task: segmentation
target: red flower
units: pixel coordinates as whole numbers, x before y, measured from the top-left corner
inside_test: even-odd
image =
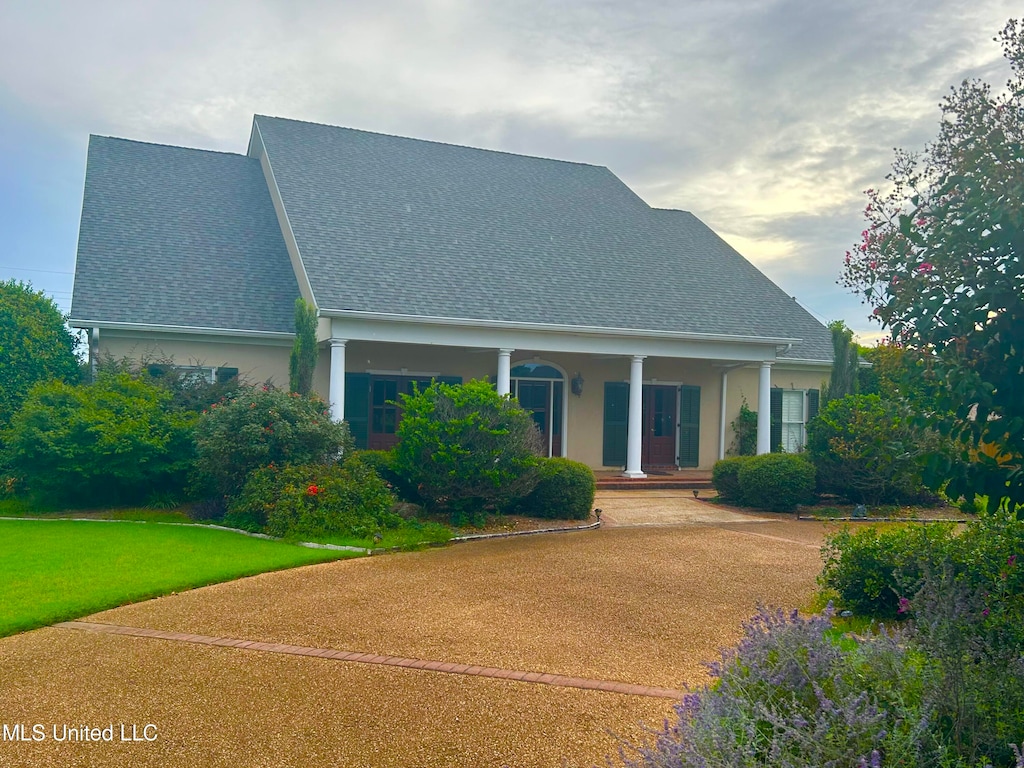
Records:
[[[920,272],[928,272],[932,271],[934,267],[930,262],[924,262],[917,267]]]
[[[314,496],[318,494],[321,490],[314,484],[310,484],[307,489],[307,495]]]

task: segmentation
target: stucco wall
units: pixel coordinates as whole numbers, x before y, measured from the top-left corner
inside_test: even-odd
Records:
[[[288,364],[291,342],[269,343],[265,340],[253,341],[230,339],[215,336],[205,337],[181,338],[154,334],[148,335],[127,332],[100,331],[100,355],[109,354],[118,359],[127,358],[137,361],[159,359],[170,359],[180,365],[224,366],[238,368],[240,380],[253,384],[269,381],[278,386],[288,387]]]
[[[134,359],[169,357],[182,364],[238,367],[242,380],[252,383],[268,381],[287,387],[290,342],[247,342],[210,337],[199,340],[106,332],[101,333],[101,352]],[[527,352],[513,352],[511,365],[538,360],[552,364],[566,373],[565,400],[567,428],[563,438],[568,456],[595,468],[602,467],[604,383],[610,381],[628,382],[630,363],[627,357],[602,357],[578,354],[534,354]],[[357,372],[459,376],[466,380],[497,376],[497,350],[474,350],[452,347],[351,341],[346,344],[346,371]],[[722,368],[709,361],[650,357],[644,361],[643,375],[645,384],[688,385],[701,387],[699,468],[709,469],[718,458]],[[730,370],[728,377],[725,448],[734,441],[730,425],[737,417],[744,398],[752,410],[758,410],[758,366]],[[788,389],[817,389],[828,376],[827,368],[807,369],[776,364],[772,370],[772,385]],[[322,343],[313,388],[326,399],[329,388],[330,346]],[[578,374],[584,379],[582,396],[571,395],[569,381]]]

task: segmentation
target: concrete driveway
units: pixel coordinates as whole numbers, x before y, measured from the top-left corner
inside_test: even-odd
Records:
[[[600,764],[619,744],[614,734],[637,740],[640,720],[657,726],[673,704],[655,689],[677,689],[706,680],[702,663],[717,657],[717,648],[733,643],[758,602],[788,607],[805,605],[814,592],[823,527],[815,523],[703,520],[694,506],[690,525],[637,524],[646,514],[630,499],[620,507],[601,498],[618,528],[469,543],[441,549],[340,562],[263,575],[107,611],[83,620],[107,631],[52,627],[0,640],[0,721],[24,734],[39,724],[45,737],[38,741],[0,741],[0,766],[547,766]],[[62,727],[112,729],[113,741],[56,741]],[[634,506],[633,525],[622,524]]]

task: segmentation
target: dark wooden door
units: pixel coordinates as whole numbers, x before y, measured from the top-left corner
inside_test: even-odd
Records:
[[[546,454],[549,441],[550,407],[550,382],[544,381],[537,381],[519,380],[517,398],[521,407],[526,410],[531,412],[535,423],[542,436]]]
[[[676,416],[677,390],[676,386],[654,385],[646,385],[643,389],[643,411],[642,422],[644,427],[641,462],[643,466],[654,467],[676,467],[676,436],[677,420]]]
[[[395,378],[384,378],[372,377],[370,383],[370,406],[368,447],[372,450],[389,450],[398,442],[396,433],[399,420],[398,392],[399,380]]]

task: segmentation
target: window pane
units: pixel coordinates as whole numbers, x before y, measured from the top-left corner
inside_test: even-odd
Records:
[[[782,419],[783,423],[790,422],[804,422],[803,416],[804,394],[802,390],[785,390],[782,394]]]
[[[562,379],[562,374],[554,367],[538,363],[526,363],[518,365],[511,369],[511,376],[514,378],[539,378]]]

